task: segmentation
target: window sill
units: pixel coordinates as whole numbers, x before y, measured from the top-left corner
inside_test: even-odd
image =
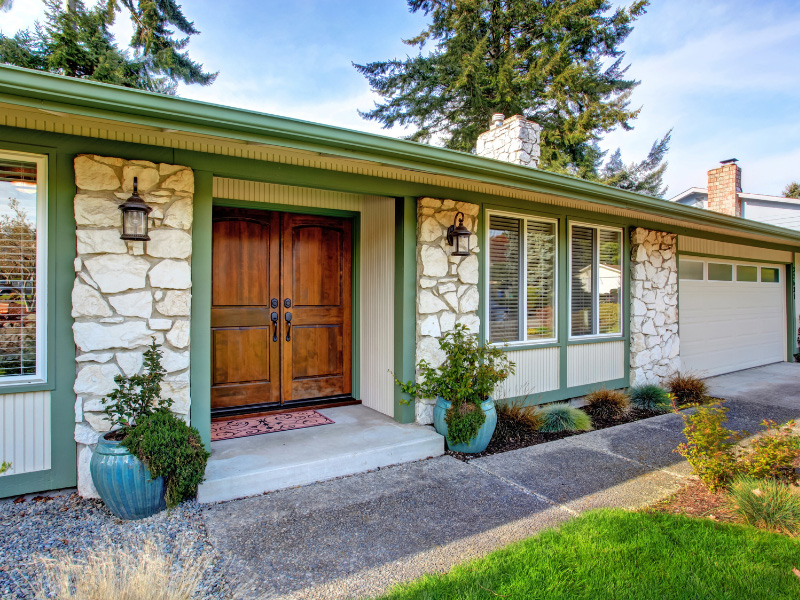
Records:
[[[607,342],[618,341],[624,341],[625,339],[624,334],[611,334],[609,335],[597,336],[575,337],[569,338],[567,342],[570,345],[576,345]]]
[[[507,352],[526,350],[550,348],[560,346],[559,340],[545,340],[547,341],[535,342],[525,342],[491,343],[490,345],[495,348],[499,348]]]
[[[6,382],[0,381],[0,395],[19,393],[43,391],[51,391],[55,389],[55,385],[43,380],[30,380],[28,381],[10,381]]]

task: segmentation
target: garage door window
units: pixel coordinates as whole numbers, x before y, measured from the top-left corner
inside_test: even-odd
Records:
[[[758,267],[752,266],[741,265],[737,265],[737,282],[758,282]]]
[[[729,264],[715,263],[708,263],[708,279],[711,281],[733,281],[733,265]]]
[[[761,267],[761,281],[769,283],[780,283],[779,269],[775,268]]]
[[[704,280],[704,263],[702,262],[681,259],[679,263],[680,278],[684,280]]]

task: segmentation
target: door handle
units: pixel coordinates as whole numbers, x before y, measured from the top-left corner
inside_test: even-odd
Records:
[[[290,333],[291,329],[292,312],[286,312],[284,316],[287,324],[287,328],[286,341],[291,341]]]
[[[278,340],[278,313],[276,312],[272,312],[271,315],[271,320],[274,326],[273,338],[273,342],[277,342]]]

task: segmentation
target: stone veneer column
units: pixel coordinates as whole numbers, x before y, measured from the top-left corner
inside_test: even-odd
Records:
[[[631,327],[630,354],[630,384],[635,385],[646,383],[661,383],[664,378],[680,369],[678,325],[677,239],[674,234],[637,228],[631,232]]]
[[[115,388],[114,377],[119,374],[132,375],[142,371],[142,353],[153,338],[163,346],[163,365],[167,373],[162,389],[164,397],[173,398],[173,412],[188,420],[190,405],[189,380],[189,333],[194,175],[188,167],[81,154],[74,161],[77,192],[74,203],[77,234],[76,276],[72,293],[73,334],[77,349],[75,391],[77,395],[75,410],[75,439],[78,444],[78,491],[84,497],[97,497],[89,471],[92,449],[99,436],[110,429],[101,400]],[[131,195],[134,177],[138,177],[138,190],[150,207],[150,242],[127,242],[120,239],[122,221],[119,205]]]
[[[463,324],[473,333],[479,333],[480,321],[478,315],[479,302],[478,273],[477,216],[480,210],[478,205],[444,199],[422,198],[418,201],[417,259],[416,362],[424,359],[436,368],[445,359],[437,341],[458,323]],[[447,244],[446,236],[448,227],[454,223],[455,216],[460,211],[464,213],[464,225],[473,233],[470,237],[471,255],[466,257],[450,256],[452,247]],[[416,405],[416,421],[421,424],[433,423],[433,407],[436,399],[419,400]]]

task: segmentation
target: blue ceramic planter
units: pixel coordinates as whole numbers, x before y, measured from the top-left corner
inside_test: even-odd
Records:
[[[447,436],[447,425],[445,420],[445,416],[452,403],[439,396],[434,409],[434,426],[435,430],[446,438],[448,447],[452,452],[469,453],[476,453],[484,451],[488,446],[497,424],[497,414],[493,400],[490,398],[481,403],[481,408],[486,416],[486,420],[479,430],[477,436],[467,443],[453,444]]]
[[[120,441],[107,440],[104,435],[98,441],[90,463],[90,470],[93,482],[102,500],[113,514],[121,519],[132,520],[144,518],[157,513],[166,508],[165,495],[165,484],[162,476],[152,481],[150,472],[139,459],[129,453]]]

